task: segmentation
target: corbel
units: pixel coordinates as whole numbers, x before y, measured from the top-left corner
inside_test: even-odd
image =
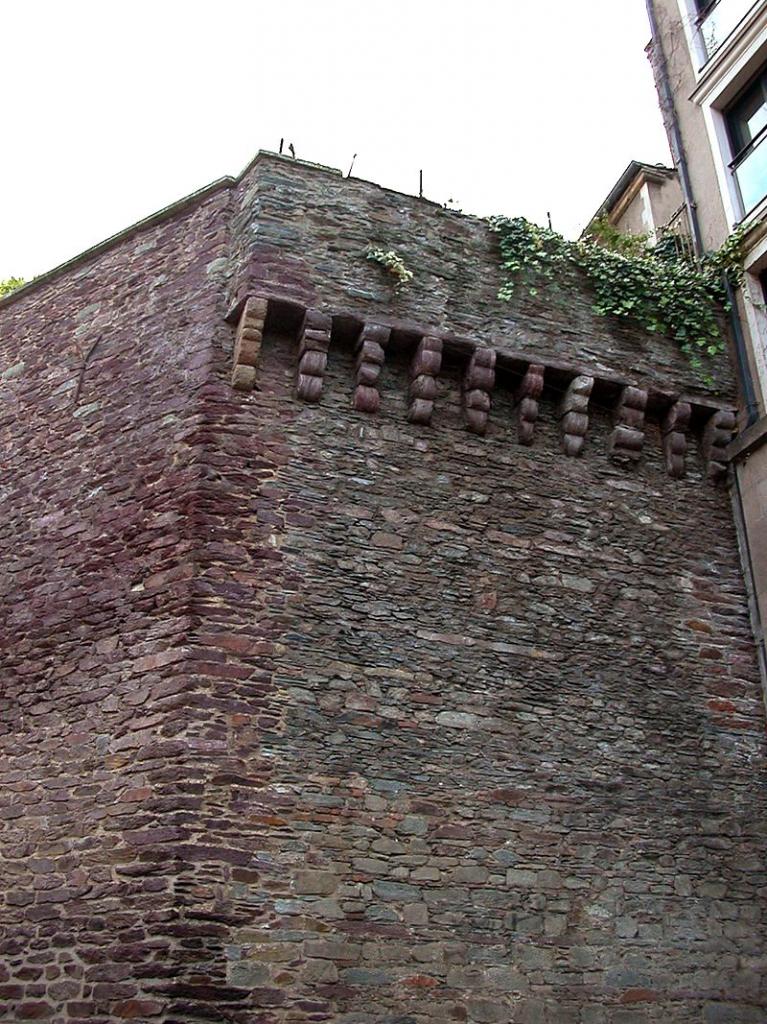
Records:
[[[411,366],[409,396],[408,421],[428,426],[432,417],[434,402],[437,392],[437,376],[441,368],[443,342],[435,336],[426,336],[421,339],[417,347]]]
[[[236,332],[231,382],[235,389],[247,392],[252,391],[256,380],[256,370],[262,344],[264,327],[268,306],[268,300],[264,298],[248,298],[243,305]]]
[[[721,480],[726,474],[727,466],[727,459],[726,450],[732,438],[736,423],[735,413],[729,409],[719,409],[710,416],[704,428],[702,438],[702,451],[707,467],[707,477],[714,482]]]
[[[573,457],[579,456],[582,452],[589,422],[588,411],[588,405],[594,382],[594,378],[586,375],[579,375],[571,381],[564,395],[560,405],[560,416],[562,435],[562,446],[566,455]]]
[[[533,441],[535,425],[539,415],[539,400],[543,392],[545,367],[541,364],[529,364],[526,372],[515,392],[516,412],[518,427],[518,440],[520,444],[527,446],[531,445]]]
[[[390,338],[390,328],[373,324],[364,324],[356,344],[356,382],[353,405],[356,410],[369,413],[376,413],[380,407],[380,395],[377,384],[385,358],[385,351]]]
[[[326,370],[332,323],[330,315],[316,309],[306,309],[299,336],[299,345],[298,368],[296,387],[297,396],[305,402],[318,402],[322,394],[324,374]]]
[[[492,349],[484,348],[474,350],[469,361],[464,378],[463,398],[467,429],[475,434],[484,435],[487,428],[488,418],[492,402],[492,392],[495,382],[496,352]]]
[[[682,401],[676,401],[668,410],[661,424],[662,442],[667,472],[671,477],[679,479],[685,475],[685,456],[687,448],[687,435],[691,414],[691,407],[689,403]]]
[[[619,461],[629,460],[636,461],[640,458],[645,438],[645,414],[648,398],[648,391],[632,386],[627,386],[622,389],[615,410],[615,425],[609,440],[609,451],[612,457]]]

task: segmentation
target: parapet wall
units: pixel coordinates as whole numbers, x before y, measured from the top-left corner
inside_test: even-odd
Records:
[[[5,452],[1,642],[3,668],[0,815],[0,1019],[79,1021],[396,1024],[455,1021],[526,1024],[763,1021],[765,718],[729,506],[718,457],[732,392],[706,393],[669,342],[618,330],[590,314],[588,294],[499,305],[491,238],[479,222],[334,174],[265,155],[235,181],[0,306],[0,363],[8,397],[0,427]],[[362,254],[367,241],[401,250],[418,276],[401,296]]]
[[[593,313],[589,289],[564,282],[541,288],[535,297],[521,287],[512,304],[497,299],[501,281],[496,239],[484,221],[327,170],[261,154],[233,190],[231,294],[235,301],[249,294],[283,296],[305,306],[416,331],[426,327],[443,336],[520,355],[537,362],[557,361],[582,367],[585,372],[629,374],[639,386],[705,393],[706,389],[684,355],[664,337],[622,327]],[[397,295],[386,273],[363,258],[368,244],[397,250],[415,275],[412,286]],[[734,401],[734,379],[725,361],[716,366],[717,397]]]

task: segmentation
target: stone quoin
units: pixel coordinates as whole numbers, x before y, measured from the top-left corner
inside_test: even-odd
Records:
[[[670,341],[595,316],[586,286],[570,281],[501,303],[496,238],[483,221],[310,164],[262,152],[238,179],[224,179],[107,241],[0,302],[0,603],[0,1020],[84,1024],[137,1020],[161,1024],[437,1024],[639,1024],[757,1022],[765,1017],[765,714],[727,485],[726,447],[735,427],[733,375],[724,361],[709,389]],[[396,250],[414,276],[405,289],[364,255],[370,245]]]

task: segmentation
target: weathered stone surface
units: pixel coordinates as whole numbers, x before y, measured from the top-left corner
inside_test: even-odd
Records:
[[[437,392],[437,377],[441,367],[443,344],[441,339],[434,336],[426,336],[420,340],[415,351],[410,370],[410,403],[408,411],[408,420],[412,423],[426,425],[430,424]]]
[[[390,338],[390,329],[373,324],[365,324],[361,329],[356,344],[356,384],[353,403],[356,410],[371,413],[378,412],[380,405],[380,396],[376,386],[385,358],[385,350]]]
[[[645,412],[648,399],[647,391],[636,387],[627,386],[622,389],[615,411],[615,427],[610,439],[610,452],[614,459],[621,461],[635,462],[640,458],[644,441]]]
[[[298,870],[295,875],[294,889],[297,894],[318,894],[327,895],[332,893],[337,889],[338,879],[332,872]]]
[[[495,382],[496,352],[491,349],[476,349],[470,357],[464,380],[464,401],[467,430],[483,436],[487,429],[488,418],[491,405],[491,397]]]
[[[582,454],[589,423],[588,409],[590,396],[594,383],[594,378],[587,375],[581,374],[571,381],[561,401],[560,410],[563,451],[569,456],[578,456]]]
[[[267,299],[249,297],[244,304],[237,328],[234,347],[232,381],[234,387],[239,390],[246,391],[252,390],[256,382],[258,360],[263,339],[264,325],[268,309]]]
[[[675,478],[683,477],[685,471],[685,454],[687,450],[687,442],[686,433],[688,429],[691,415],[691,407],[688,402],[676,401],[670,407],[662,423],[663,448],[666,459],[666,465],[669,475]]]
[[[298,364],[296,384],[297,397],[308,402],[318,402],[322,394],[323,380],[327,363],[327,354],[330,342],[331,318],[321,310],[310,308],[305,311],[298,339]]]
[[[539,401],[543,392],[545,368],[543,365],[533,363],[528,366],[515,394],[517,405],[516,413],[518,422],[518,440],[520,444],[531,445],[533,441],[535,424],[538,417]]]
[[[726,449],[732,439],[736,423],[735,415],[732,410],[721,409],[713,412],[705,426],[702,441],[702,451],[707,464],[709,478],[715,481],[721,480],[726,475]]]
[[[2,514],[0,576],[0,1019],[102,1024],[117,1020],[267,1024],[480,1021],[676,1024],[759,1020],[764,1014],[765,721],[726,491],[706,483],[701,412],[689,424],[686,476],[669,478],[659,413],[647,412],[642,457],[631,469],[607,459],[614,411],[587,401],[588,441],[579,460],[562,457],[561,393],[580,369],[676,395],[695,386],[682,359],[664,339],[616,331],[590,314],[590,298],[573,287],[566,309],[521,296],[518,308],[497,303],[493,241],[481,223],[351,180],[265,158],[238,185],[211,194],[0,307],[0,373],[5,372],[0,427]],[[257,392],[230,387],[237,324],[224,322],[233,300],[270,295],[258,359]],[[467,356],[479,344],[497,352],[493,410],[483,437],[466,431],[464,397]],[[362,255],[373,224],[383,224],[420,276],[394,299]],[[393,320],[384,364],[358,359],[356,324]],[[458,340],[462,358],[448,347],[412,366],[422,326]],[[362,365],[366,382],[381,398],[377,416],[364,418],[348,406]],[[296,396],[296,344],[308,370],[323,402],[305,406]],[[407,418],[412,402],[429,402],[429,430]],[[535,426],[535,446],[522,446],[522,422]],[[716,455],[721,421],[705,436]],[[301,327],[300,308],[321,313]]]

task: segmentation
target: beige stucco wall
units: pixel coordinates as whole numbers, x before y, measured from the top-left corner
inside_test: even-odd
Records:
[[[679,123],[688,164],[690,178],[697,209],[704,246],[708,249],[718,248],[728,235],[730,230],[721,198],[718,180],[711,152],[709,140],[702,110],[688,98],[694,89],[696,82],[677,0],[655,0],[656,14]]]
[[[646,220],[646,206],[641,189],[633,198],[622,213],[614,222],[614,226],[624,234],[639,235],[648,233],[650,227]]]
[[[631,199],[618,215],[610,218],[617,229],[624,233],[633,235],[648,234],[667,225],[682,204],[682,195],[678,180],[675,176],[660,180],[645,180],[641,187],[637,189]]]
[[[648,189],[654,224],[659,227],[666,226],[683,203],[682,191],[677,176],[658,181],[648,181]]]

